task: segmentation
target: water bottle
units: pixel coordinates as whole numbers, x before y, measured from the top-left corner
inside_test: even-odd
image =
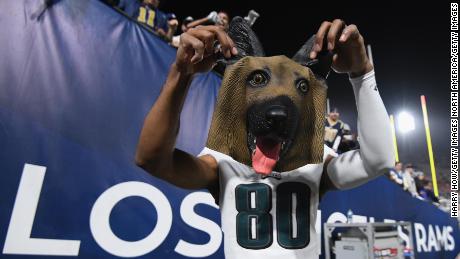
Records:
[[[353,219],[353,213],[351,209],[349,209],[347,213],[347,223],[352,223]]]

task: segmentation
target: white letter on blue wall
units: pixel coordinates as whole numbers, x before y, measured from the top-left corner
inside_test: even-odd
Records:
[[[63,240],[55,239],[31,238],[31,232],[38,204],[46,170],[46,167],[29,164],[25,164],[19,185],[9,225],[3,250],[4,254],[44,255],[65,256],[77,256],[79,252],[80,241],[76,240]]]
[[[218,207],[215,203],[213,198],[209,193],[201,192],[194,192],[191,193],[183,199],[180,210],[181,216],[185,223],[194,228],[205,232],[209,234],[210,238],[209,242],[205,244],[192,244],[181,239],[175,247],[176,252],[182,255],[190,257],[206,257],[215,253],[220,247],[222,240],[222,232],[220,226],[213,221],[198,215],[193,211],[196,204],[205,204],[218,209]]]
[[[170,230],[172,223],[172,212],[170,204],[164,194],[159,190],[153,186],[142,182],[131,181],[118,184],[106,190],[96,201],[92,209],[90,217],[90,226],[92,234],[97,243],[107,252],[120,257],[137,257],[148,253],[155,249],[164,241]],[[123,199],[132,196],[138,196],[147,199],[155,208],[157,212],[157,221],[156,225],[150,234],[141,240],[135,241],[126,241],[119,238],[114,234],[110,226],[110,214],[115,205]]]

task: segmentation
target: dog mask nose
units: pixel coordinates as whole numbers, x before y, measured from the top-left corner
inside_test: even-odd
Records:
[[[267,120],[268,120],[275,123],[283,123],[287,118],[287,111],[285,107],[283,106],[278,105],[274,105],[269,108],[270,109],[266,112],[266,116]]]

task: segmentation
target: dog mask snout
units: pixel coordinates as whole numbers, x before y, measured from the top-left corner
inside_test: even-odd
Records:
[[[291,139],[295,134],[299,118],[297,108],[290,98],[286,96],[279,96],[275,98],[254,104],[249,109],[247,113],[247,119],[248,131],[252,133],[255,136],[271,136],[278,139]]]
[[[267,110],[266,115],[265,115],[268,121],[274,124],[283,124],[286,120],[288,116],[286,107],[285,106],[277,105],[273,105]]]

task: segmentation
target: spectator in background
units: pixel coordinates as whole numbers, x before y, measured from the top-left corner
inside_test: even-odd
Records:
[[[338,147],[338,153],[343,153],[352,150],[359,149],[359,144],[357,140],[357,134],[353,133],[352,132],[350,127],[348,124],[344,123],[344,127],[342,133],[342,138]]]
[[[425,176],[423,172],[419,172],[417,176],[417,178],[416,176],[414,180],[415,182],[417,191],[419,194],[420,196],[420,192],[424,189],[423,186],[424,185],[426,181]]]
[[[403,173],[402,171],[403,165],[401,162],[397,162],[394,168],[390,170],[389,174],[389,178],[394,182],[402,187],[403,185]]]
[[[223,11],[215,12],[217,11],[212,11],[208,16],[194,21],[190,23],[187,25],[188,29],[193,28],[200,25],[216,25],[220,26],[225,30],[227,31],[229,27],[230,17],[227,12]]]
[[[404,171],[403,176],[403,189],[407,191],[414,197],[418,196],[418,194],[414,178],[413,177],[413,168],[412,164],[407,164]]]
[[[228,30],[230,21],[230,17],[227,12],[221,10],[221,11],[218,12],[218,20],[217,25],[219,25],[223,27],[226,31]]]
[[[189,28],[187,27],[188,25],[189,24],[194,21],[193,17],[189,16],[187,17],[182,21],[181,28],[182,33],[187,32]]]
[[[432,182],[430,181],[425,180],[424,183],[423,188],[420,192],[420,196],[426,200],[431,202],[434,203],[439,203],[439,200],[435,195],[433,191],[433,189]]]
[[[171,41],[177,29],[178,23],[175,15],[171,13],[167,14],[163,12],[158,9],[159,4],[159,0],[143,0],[143,1],[137,12],[135,16],[138,22],[142,23],[153,29],[153,31],[168,42],[172,42]]]
[[[338,153],[339,149],[338,148],[342,140],[345,130],[346,124],[342,121],[339,119],[340,115],[338,110],[337,108],[333,108],[326,118],[325,129],[324,140],[326,145],[331,148]]]
[[[182,21],[181,26],[181,30],[183,34],[189,30],[188,25],[189,24],[194,21],[193,17],[189,16]],[[177,48],[179,47],[180,39],[180,35],[175,35],[177,36],[173,36],[171,43],[171,45]]]
[[[198,26],[211,25],[216,25],[220,26],[225,30],[227,31],[229,27],[229,22],[230,18],[228,14],[224,11],[218,11],[220,12],[212,11],[208,16],[200,19],[196,20],[189,16],[182,21],[181,29],[183,33],[194,27]],[[178,48],[180,40],[180,35],[179,35],[172,37],[171,45],[177,48]]]

